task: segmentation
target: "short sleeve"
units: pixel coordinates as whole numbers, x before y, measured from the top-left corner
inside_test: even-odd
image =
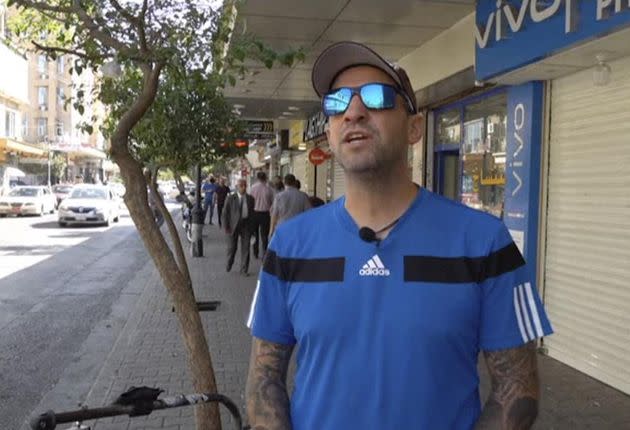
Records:
[[[527,266],[521,254],[505,226],[501,223],[494,237],[490,254],[483,259],[481,284],[482,296],[480,338],[480,345],[482,350],[493,350],[513,348],[550,334],[553,332],[540,298],[533,279],[529,279],[529,272]]]
[[[258,338],[277,343],[291,345],[296,343],[291,322],[289,316],[287,301],[288,289],[288,282],[281,280],[281,262],[275,251],[270,247],[265,254],[263,265],[252,302],[247,324],[251,331],[252,335]]]

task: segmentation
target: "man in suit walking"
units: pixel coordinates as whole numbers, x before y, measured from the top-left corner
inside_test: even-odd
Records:
[[[228,259],[226,269],[229,273],[233,265],[238,243],[240,237],[241,257],[241,267],[240,271],[242,275],[248,276],[248,270],[250,255],[250,247],[251,227],[254,211],[254,198],[246,192],[247,187],[247,183],[245,179],[240,179],[237,184],[237,191],[229,195],[226,200],[222,215],[222,225],[228,237],[228,248],[227,253]]]

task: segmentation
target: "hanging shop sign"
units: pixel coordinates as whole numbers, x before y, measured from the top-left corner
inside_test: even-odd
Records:
[[[274,125],[273,121],[253,121],[249,120],[251,121],[246,121],[245,128],[245,132],[243,137],[246,139],[273,139],[275,136]]]
[[[530,279],[535,279],[538,229],[539,194],[540,174],[540,161],[542,142],[542,109],[543,87],[541,82],[532,82],[518,86],[510,87],[508,91],[507,148],[505,182],[506,180],[504,211],[503,219],[513,238],[529,265]]]
[[[292,149],[299,149],[302,143],[303,143],[305,127],[305,121],[300,120],[290,121],[289,132],[289,140],[288,147]]]
[[[304,133],[304,140],[305,142],[313,140],[319,138],[325,134],[326,127],[328,119],[322,111],[319,111],[308,119],[305,132]]]
[[[578,44],[630,26],[630,0],[550,0],[543,2],[536,0],[478,0],[476,10],[476,61],[475,71],[477,80],[486,80],[535,62]]]
[[[309,161],[315,166],[323,164],[328,158],[330,158],[329,154],[328,154],[320,148],[316,147],[309,152],[308,157]]]

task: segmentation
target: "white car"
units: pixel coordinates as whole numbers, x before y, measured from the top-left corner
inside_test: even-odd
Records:
[[[100,185],[79,184],[74,186],[70,195],[63,200],[58,209],[58,223],[62,227],[72,224],[96,224],[109,225],[111,221],[118,222],[120,216],[119,207],[119,199],[116,195],[109,187]]]
[[[37,215],[41,216],[45,213],[53,213],[56,206],[56,197],[46,186],[19,186],[12,189],[7,195],[0,198],[0,216],[15,215]]]

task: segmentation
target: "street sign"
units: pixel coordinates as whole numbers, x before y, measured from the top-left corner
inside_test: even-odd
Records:
[[[322,164],[329,158],[328,154],[318,147],[316,147],[309,152],[308,157],[309,161],[314,165],[316,166]]]

